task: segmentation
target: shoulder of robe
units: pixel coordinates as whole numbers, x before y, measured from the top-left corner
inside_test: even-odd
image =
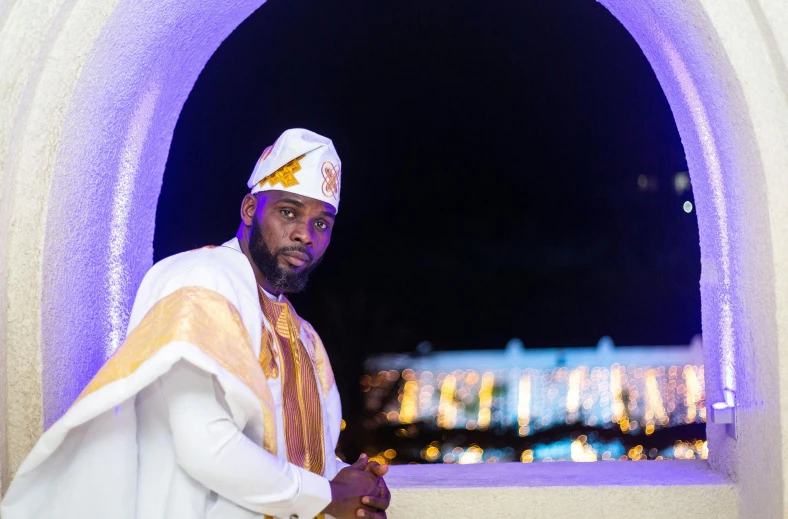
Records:
[[[137,292],[129,324],[129,329],[135,326],[139,321],[156,302],[182,288],[191,286],[204,288],[218,293],[227,299],[240,311],[249,304],[256,309],[257,303],[254,276],[247,259],[242,253],[225,247],[207,247],[170,256],[155,264],[145,276]]]
[[[246,258],[241,252],[225,247],[214,247],[210,246],[177,254],[164,259],[157,263],[148,271],[141,287],[146,286],[160,297],[165,296],[169,292],[182,286],[199,286],[221,292],[225,292],[228,287],[238,290],[242,288],[247,289],[246,285],[254,286],[254,276]]]
[[[195,267],[202,267],[208,269],[216,269],[217,273],[222,270],[235,267],[240,260],[246,261],[245,256],[240,252],[224,247],[207,246],[202,248],[192,250],[176,254],[163,259],[153,265],[146,276],[171,276],[188,270]]]

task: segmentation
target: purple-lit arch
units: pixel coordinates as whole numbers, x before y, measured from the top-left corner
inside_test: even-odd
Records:
[[[82,72],[61,137],[47,217],[44,263],[60,268],[45,271],[42,320],[42,350],[45,424],[50,424],[61,415],[123,336],[130,305],[141,278],[151,264],[155,211],[172,134],[182,106],[205,63],[226,36],[263,2],[259,0],[187,2],[176,0],[152,2],[119,2],[104,28]],[[741,413],[749,419],[740,430],[740,442],[755,444],[756,427],[779,427],[779,411],[769,413],[761,404],[779,379],[776,365],[753,367],[759,351],[769,358],[777,358],[773,257],[767,205],[761,203],[767,187],[748,110],[740,85],[714,27],[699,0],[672,4],[646,0],[601,0],[637,40],[654,69],[673,110],[687,156],[697,206],[702,256],[701,294],[708,400],[721,399],[723,386],[736,390]],[[742,461],[733,443],[719,427],[709,426],[710,464],[731,474]],[[764,482],[775,487],[767,495],[782,496],[782,481]],[[778,438],[775,445],[759,447],[760,457],[781,448]]]
[[[120,2],[105,24],[75,90],[69,114],[65,122],[53,178],[43,262],[60,266],[47,272],[44,282],[42,329],[43,406],[45,427],[55,421],[70,405],[125,334],[130,306],[139,283],[152,262],[155,212],[171,139],[181,108],[204,65],[223,40],[261,4],[263,0],[188,2],[165,0],[154,2]]]

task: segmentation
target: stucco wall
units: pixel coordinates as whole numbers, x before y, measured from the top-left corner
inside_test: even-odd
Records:
[[[786,149],[786,124],[785,53],[785,18],[788,5],[783,2],[657,2],[650,2],[650,8],[637,9],[624,2],[604,2],[640,44],[655,71],[671,104],[687,155],[697,208],[701,242],[702,275],[701,280],[702,312],[708,403],[721,400],[723,386],[737,390],[738,440],[731,439],[720,426],[707,426],[711,465],[737,480],[742,506],[742,517],[782,517],[785,501],[786,411],[781,389],[785,387],[786,318],[788,287],[785,282],[786,228]]]
[[[41,433],[43,424],[42,406],[41,321],[42,272],[45,225],[54,165],[61,135],[73,92],[85,62],[115,3],[110,1],[78,2],[29,0],[8,3],[3,14],[0,38],[0,166],[2,172],[2,195],[0,199],[0,241],[3,245],[0,257],[0,302],[3,313],[0,323],[0,357],[4,374],[2,388],[0,465],[3,487],[7,486],[9,473],[20,464]]]
[[[670,517],[690,517],[694,519],[732,519],[739,517],[736,491],[732,482],[712,470],[703,461],[669,462],[614,462],[582,463],[562,462],[529,464],[396,466],[391,468],[387,481],[392,490],[392,504],[388,514],[391,519],[496,518],[561,519],[596,518],[615,519],[662,519]]]
[[[0,374],[0,477],[3,489],[44,428],[66,409],[107,356],[108,345],[125,330],[128,305],[142,275],[151,263],[155,204],[175,122],[197,75],[221,41],[263,1],[193,2],[188,1],[120,2],[101,0],[28,0],[4,4],[0,14],[0,158],[2,173],[0,209],[0,308],[4,315],[0,319]]]
[[[0,471],[4,485],[44,427],[60,415],[122,337],[131,299],[142,274],[150,266],[155,208],[175,120],[199,72],[217,46],[261,1],[26,0],[7,3],[0,9],[0,190],[0,311],[0,370]],[[739,440],[728,438],[719,426],[708,426],[711,467],[734,479],[743,517],[782,517],[788,492],[784,472],[788,455],[788,403],[781,390],[788,382],[788,305],[788,98],[787,51],[788,4],[780,0],[676,0],[602,0],[635,38],[654,68],[670,102],[686,151],[697,204],[703,272],[700,285],[709,400],[720,398],[723,386],[737,389]]]

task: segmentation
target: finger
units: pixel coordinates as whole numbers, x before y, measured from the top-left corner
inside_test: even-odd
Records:
[[[366,496],[361,499],[363,504],[369,507],[380,510],[385,510],[388,508],[390,500],[382,497],[370,496]]]
[[[390,501],[391,495],[389,490],[386,484],[384,479],[381,477],[379,480],[379,486],[381,487],[382,493],[382,497],[387,500]]]
[[[388,465],[381,465],[376,462],[368,462],[367,469],[379,477],[383,477],[387,473],[389,469]]]
[[[388,470],[388,466],[384,464],[381,464],[376,461],[369,461],[366,466],[366,470],[374,473],[375,475],[380,476],[381,471],[385,474]]]
[[[366,454],[362,453],[359,457],[357,461],[352,464],[351,467],[357,470],[364,470],[368,462],[368,458]]]
[[[374,511],[361,508],[356,511],[356,517],[362,518],[381,519],[386,519],[386,512]]]

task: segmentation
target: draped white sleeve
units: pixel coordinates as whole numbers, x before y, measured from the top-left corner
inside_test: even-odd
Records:
[[[2,519],[105,519],[255,519],[264,514],[276,517],[311,519],[325,508],[331,501],[329,480],[288,463],[274,415],[280,390],[276,379],[265,380],[257,364],[263,318],[253,271],[233,239],[225,247],[205,248],[171,257],[154,266],[142,282],[130,316],[129,335],[68,411],[45,432],[20,467],[0,505]],[[342,409],[333,388],[325,421],[327,452],[335,446]],[[334,464],[327,464],[326,476],[331,479],[336,473]]]
[[[328,480],[276,457],[254,443],[237,428],[230,415],[217,400],[216,390],[211,375],[181,361],[162,377],[162,388],[168,411],[176,457],[179,466],[193,478],[222,497],[254,512],[280,517],[312,518],[321,512],[331,501],[331,492]]]

